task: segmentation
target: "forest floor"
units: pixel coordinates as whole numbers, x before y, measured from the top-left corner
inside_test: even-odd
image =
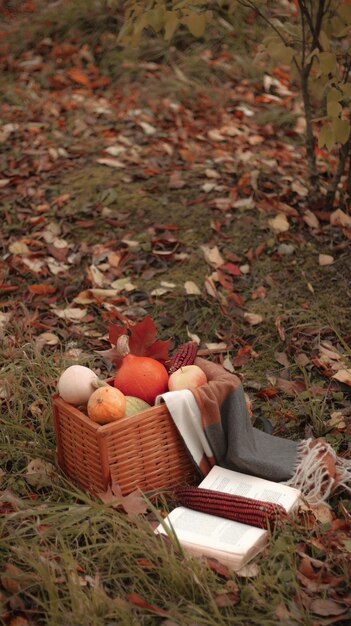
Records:
[[[216,563],[187,558],[172,547],[159,544],[152,531],[152,514],[131,518],[81,491],[62,476],[56,466],[51,397],[63,368],[75,362],[92,367],[105,378],[114,366],[96,352],[108,348],[108,324],[153,317],[161,339],[172,339],[172,349],[194,337],[208,356],[240,375],[253,404],[255,426],[285,438],[322,437],[348,459],[351,430],[351,252],[351,217],[341,211],[328,212],[308,198],[306,162],[303,145],[303,116],[297,90],[284,68],[263,68],[254,63],[250,50],[255,37],[253,23],[242,21],[240,35],[229,39],[227,26],[209,41],[177,43],[169,50],[158,38],[127,54],[117,44],[111,16],[102,15],[96,2],[87,16],[82,4],[26,2],[12,10],[5,6],[0,34],[1,256],[0,267],[1,398],[0,501],[1,518],[0,561],[0,622],[6,626],[51,625],[185,625],[304,624],[313,626],[350,623],[351,502],[345,492],[335,494],[325,506],[305,510],[295,524],[287,527],[241,576]],[[326,179],[335,165],[334,157],[320,151],[319,166]]]

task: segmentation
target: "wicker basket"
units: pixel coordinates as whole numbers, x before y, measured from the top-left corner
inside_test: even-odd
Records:
[[[186,483],[195,483],[196,469],[165,405],[156,406],[136,414],[102,426],[95,423],[80,410],[67,403],[56,394],[53,397],[53,409],[57,448],[57,458],[59,466],[65,475],[80,487],[88,491],[93,495],[106,490],[112,481],[118,483],[124,496],[138,488],[145,492],[167,489]]]

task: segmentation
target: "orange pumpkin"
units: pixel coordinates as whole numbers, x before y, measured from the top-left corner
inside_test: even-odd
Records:
[[[133,355],[129,351],[128,339],[126,335],[122,335],[117,342],[117,349],[123,358],[121,367],[118,370],[114,382],[114,386],[121,391],[126,396],[133,396],[143,400],[153,406],[156,396],[168,391],[168,383],[169,375],[164,365],[160,362],[150,357]]]
[[[117,420],[121,418],[125,415],[126,407],[126,399],[124,394],[119,390],[111,386],[107,385],[95,390],[90,397],[87,406],[88,416],[95,422],[101,424],[109,423]]]

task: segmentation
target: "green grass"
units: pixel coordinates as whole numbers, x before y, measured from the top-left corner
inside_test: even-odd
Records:
[[[3,378],[8,381],[11,391],[10,398],[3,403],[0,420],[2,436],[0,451],[4,472],[0,502],[6,513],[0,520],[0,559],[3,565],[2,586],[3,615],[12,610],[32,616],[34,624],[56,626],[63,624],[101,626],[105,624],[159,624],[162,617],[171,619],[178,625],[227,626],[234,624],[275,624],[277,619],[275,610],[283,601],[288,607],[299,588],[296,573],[296,550],[301,541],[308,541],[309,532],[301,526],[288,526],[273,539],[268,550],[257,561],[261,568],[254,581],[239,578],[234,574],[225,580],[195,559],[185,557],[167,541],[161,542],[154,536],[150,522],[150,515],[133,520],[81,492],[54,470],[45,487],[28,484],[26,473],[27,463],[35,457],[54,464],[54,444],[50,396],[59,372],[66,361],[61,354],[37,353],[27,343],[6,357],[10,337],[5,342]],[[218,597],[231,591],[230,584],[239,583],[240,601],[220,608]],[[293,605],[292,610],[297,623],[313,624],[304,609]],[[135,607],[132,593],[145,600],[146,608]],[[345,564],[342,559],[334,566],[339,573],[345,572]],[[39,399],[41,408],[38,412],[31,408]]]
[[[11,618],[25,616],[31,626],[274,626],[278,624],[315,626],[323,623],[319,616],[308,609],[306,598],[344,597],[350,582],[349,553],[342,534],[330,533],[329,526],[307,515],[273,536],[266,551],[256,559],[257,575],[246,579],[232,573],[227,577],[178,551],[169,541],[160,542],[153,534],[154,513],[131,519],[78,489],[57,470],[51,398],[60,373],[66,366],[78,361],[105,376],[109,365],[96,351],[106,348],[107,325],[115,309],[96,302],[87,306],[93,320],[76,325],[56,319],[50,305],[69,306],[80,291],[90,287],[88,269],[104,248],[126,252],[114,277],[128,276],[138,289],[121,295],[120,311],[132,317],[152,315],[162,339],[172,338],[175,346],[189,339],[188,333],[199,335],[201,343],[227,341],[229,358],[234,359],[241,348],[249,344],[255,353],[236,369],[252,399],[257,428],[268,420],[276,434],[294,439],[323,435],[342,454],[350,443],[349,422],[346,431],[329,430],[328,422],[331,412],[349,407],[349,393],[346,387],[331,393],[328,381],[311,362],[301,368],[294,359],[300,352],[314,356],[322,339],[330,341],[349,364],[351,356],[350,295],[350,254],[341,231],[325,226],[315,235],[297,217],[290,220],[294,253],[286,258],[278,253],[282,239],[269,229],[267,213],[253,210],[216,211],[211,205],[211,194],[193,204],[204,181],[203,170],[214,165],[212,159],[182,173],[186,184],[182,190],[169,190],[169,172],[180,164],[164,157],[162,172],[149,178],[138,177],[142,163],[120,172],[95,163],[104,145],[100,126],[85,143],[85,156],[37,181],[48,206],[43,219],[60,223],[62,235],[79,258],[65,275],[35,275],[20,264],[7,264],[8,242],[37,234],[45,227],[40,223],[27,230],[27,198],[10,197],[2,230],[4,257],[4,282],[18,285],[18,292],[3,295],[0,310],[13,316],[3,327],[0,317],[0,503],[0,625],[11,626]],[[151,94],[156,102],[167,96],[187,106],[199,96],[199,111],[205,107],[209,127],[215,124],[216,110],[224,96],[222,86],[234,87],[245,74],[253,86],[263,78],[261,69],[248,62],[251,42],[239,15],[232,18],[236,34],[229,47],[234,61],[211,69],[200,56],[212,40],[214,53],[221,50],[227,25],[198,43],[180,38],[171,52],[158,37],[145,42],[129,58],[135,65],[120,69],[125,56],[114,35],[115,24],[101,2],[78,1],[45,6],[41,15],[28,16],[22,38],[12,34],[13,55],[16,59],[29,50],[34,56],[43,37],[89,45],[96,51],[96,63],[122,90],[135,80],[144,106]],[[244,298],[244,309],[263,316],[262,324],[252,327],[243,320],[243,310],[234,305],[220,286],[218,300],[206,292],[203,280],[214,271],[204,260],[201,244],[217,245],[223,254],[235,253],[244,265],[250,251],[265,243],[265,250],[250,263],[250,271],[234,281],[233,289]],[[154,224],[173,224],[183,259],[161,258],[154,253]],[[333,576],[330,588],[310,593],[299,573],[302,555],[320,560],[322,573]],[[260,389],[272,386],[282,374],[306,382],[306,392],[289,396],[281,392],[271,399],[259,396]],[[256,115],[254,124],[271,124],[282,132],[294,123],[292,112],[268,108]],[[15,90],[17,74],[13,74],[3,90],[2,101],[8,106],[21,107],[21,93]],[[82,140],[71,135],[77,113],[69,110],[63,113],[67,131],[57,142],[67,148]],[[346,522],[350,517],[350,503],[343,493],[331,499],[333,514]],[[28,293],[28,285],[42,280],[56,286],[55,296],[42,298]],[[147,76],[139,67],[139,60],[164,62],[161,76]],[[330,251],[340,243],[333,266],[320,268],[317,254]],[[58,337],[57,345],[40,347],[36,337],[48,328]],[[41,478],[27,476],[28,464],[38,459],[44,464]],[[279,195],[282,187],[279,173],[259,176],[259,183],[272,180]],[[194,280],[202,294],[188,297],[184,290],[184,281]],[[41,89],[46,90],[50,66],[35,75]],[[120,242],[126,234],[139,245],[130,255]],[[155,502],[162,513],[173,504],[160,492]],[[175,285],[161,295],[150,295],[163,281]],[[252,300],[252,292],[262,285],[267,289],[267,298]],[[42,133],[53,142],[55,127],[47,121]],[[276,357],[284,351],[289,362],[286,372]],[[58,207],[55,198],[69,192],[70,201]],[[114,119],[105,126],[123,131],[123,122]],[[8,156],[20,158],[21,134],[15,154],[8,144]],[[224,182],[235,186],[241,172],[229,179],[222,171]],[[278,335],[277,317],[281,317],[286,339]],[[224,220],[219,233],[210,225],[216,220]],[[313,392],[315,384],[324,389],[319,396]],[[94,219],[94,228],[83,225]]]
[[[151,528],[152,513],[133,521],[76,488],[55,469],[55,441],[50,398],[61,370],[73,361],[68,353],[69,347],[80,348],[79,362],[96,368],[104,374],[106,364],[93,352],[99,345],[82,336],[73,338],[62,323],[57,332],[62,338],[58,346],[39,349],[23,315],[3,333],[1,378],[8,393],[2,402],[0,417],[1,427],[0,459],[3,470],[1,505],[6,509],[1,521],[0,559],[6,569],[2,580],[3,615],[15,612],[32,616],[35,625],[60,626],[64,624],[98,626],[107,624],[154,625],[168,619],[179,625],[224,626],[257,624],[276,625],[283,606],[292,624],[314,625],[314,618],[298,599],[302,592],[298,576],[299,550],[322,560],[328,570],[345,582],[348,576],[348,554],[341,549],[331,553],[328,548],[328,528],[316,522],[312,528],[300,522],[287,527],[273,539],[265,553],[256,559],[260,571],[253,579],[238,578],[233,572],[227,580],[195,559],[184,557],[172,544],[157,541]],[[240,368],[245,384],[267,385],[267,375],[279,375],[281,367],[275,360],[275,353],[284,349],[275,327],[275,314],[284,313],[288,347],[296,336],[300,342],[306,329],[318,324],[321,337],[329,337],[343,347],[346,356],[350,347],[346,340],[347,312],[340,301],[337,316],[328,306],[333,283],[313,296],[309,310],[299,307],[300,296],[307,297],[299,268],[286,261],[273,262],[267,258],[255,266],[242,285],[244,294],[261,283],[269,268],[277,278],[268,301],[258,304],[256,310],[265,314],[265,320],[259,329],[247,328],[241,320],[223,316],[219,303],[205,295],[185,297],[181,291],[144,301],[145,310],[154,317],[164,338],[172,335],[177,344],[187,339],[187,329],[201,335],[202,340],[215,341],[219,330],[228,333],[234,342],[229,354],[234,355],[242,342],[250,342],[259,355]],[[288,437],[299,438],[310,428],[316,436],[324,433],[325,420],[340,401],[327,394],[327,385],[314,369],[300,369],[289,352],[292,379],[304,377],[309,386],[317,381],[325,384],[326,396],[316,397],[312,393],[290,398],[280,395],[269,401],[253,397],[254,407]],[[198,249],[207,230],[193,229],[190,221],[180,237],[186,236],[186,249],[192,251],[186,266],[177,268],[169,263],[157,263],[158,274],[150,281],[132,277],[147,292],[162,279],[173,280],[179,285],[190,276],[200,284],[207,270]],[[45,461],[49,470],[44,486],[27,480],[27,464],[34,459]],[[133,211],[133,195],[125,196],[121,205],[129,205],[132,227],[138,231],[142,214],[146,230],[149,220],[147,208],[148,197],[143,199],[145,211],[141,214]],[[243,255],[248,245],[245,226],[237,222],[234,251]],[[73,192],[77,206],[84,206],[84,194],[94,197],[95,180],[89,175],[93,187]],[[303,266],[315,286],[318,282],[319,271],[306,255]],[[292,425],[280,421],[279,412],[283,410],[295,412],[297,418]],[[238,584],[240,600],[230,602],[230,585]],[[295,286],[286,291],[286,271],[293,272]],[[106,322],[97,315],[94,326],[102,333]],[[259,226],[249,234],[251,243],[261,236]],[[70,236],[73,242],[80,236],[72,225]],[[345,446],[345,436],[338,440],[330,439],[341,448]],[[336,508],[347,501],[342,496],[332,504]],[[144,608],[135,606],[134,598],[145,602]],[[195,209],[189,220],[200,221]],[[158,503],[164,510],[168,505],[161,498]],[[320,553],[314,552],[317,539]],[[111,234],[105,231],[103,238],[109,239]],[[344,582],[337,588],[343,594]],[[178,219],[174,208],[171,218]]]

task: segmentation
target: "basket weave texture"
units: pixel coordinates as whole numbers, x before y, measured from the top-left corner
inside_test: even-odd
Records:
[[[95,423],[79,409],[67,403],[56,394],[53,397],[53,409],[56,438],[58,464],[64,474],[77,485],[94,495],[105,491],[112,482],[117,482],[124,496],[139,488],[145,492],[168,489],[187,483],[194,483],[196,472],[194,465],[164,403],[136,414],[105,425],[99,425]]]

